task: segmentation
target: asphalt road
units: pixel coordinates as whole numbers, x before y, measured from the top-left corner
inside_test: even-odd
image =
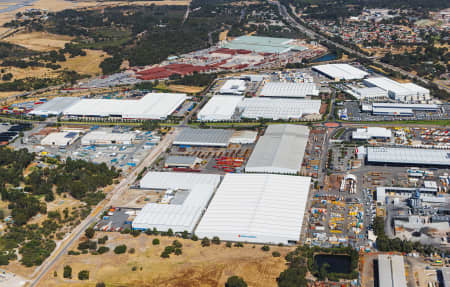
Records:
[[[59,244],[51,256],[39,267],[35,271],[32,276],[33,278],[29,285],[31,287],[38,286],[39,282],[54,265],[62,255],[64,255],[75,241],[79,239],[83,234],[84,230],[94,223],[97,219],[98,215],[108,208],[114,200],[116,200],[120,194],[128,188],[135,181],[138,174],[146,167],[153,163],[159,156],[163,152],[169,147],[180,130],[176,129],[172,133],[167,135],[141,162],[134,171],[121,181],[107,197],[100,203],[97,206],[85,220],[79,225],[64,239]]]

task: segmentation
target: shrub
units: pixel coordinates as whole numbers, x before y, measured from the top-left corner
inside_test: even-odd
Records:
[[[230,242],[226,242],[226,247],[231,248],[232,247],[232,243]]]
[[[211,242],[214,244],[219,245],[221,242],[219,237],[215,236],[213,237]]]
[[[175,252],[173,251],[176,249],[172,246],[166,246],[164,251],[168,252],[169,253]]]
[[[182,254],[182,250],[180,248],[176,248],[174,252],[175,256],[176,254],[177,256]]]
[[[183,231],[181,236],[182,236],[183,239],[187,239],[188,237],[188,231],[184,230],[186,231]]]
[[[210,240],[206,237],[204,237],[201,242],[202,247],[206,247],[210,246]]]
[[[135,248],[130,248],[128,252],[128,253],[133,254],[135,253]]]
[[[76,251],[70,250],[68,253],[68,255],[80,255],[81,253]]]
[[[197,237],[194,233],[194,235],[192,235],[191,239],[194,241],[198,241],[198,235]]]
[[[98,251],[97,249],[98,254],[103,254],[109,251],[110,250],[109,248],[105,246],[100,246],[102,247],[99,247]]]
[[[233,245],[236,247],[244,247],[243,243],[239,242],[237,242]]]
[[[85,230],[85,234],[87,238],[91,239],[93,238],[95,234],[95,230],[91,227],[90,227]]]
[[[170,257],[170,253],[165,251],[163,251],[160,256],[160,257],[165,258],[169,258]]]
[[[152,242],[153,245],[159,245],[160,244],[160,240],[158,238],[154,238]]]
[[[172,244],[175,248],[181,248],[182,246],[182,245],[178,240],[174,240]]]
[[[96,285],[96,287],[106,287],[105,283],[101,282],[98,282]]]
[[[134,271],[138,270],[137,269],[136,265],[135,267],[134,265],[131,270]]]
[[[81,270],[78,274],[78,279],[81,280],[89,280],[89,271],[87,270]]]
[[[261,251],[262,250],[266,252],[270,250],[270,247],[266,245],[265,245],[261,247]]]
[[[108,236],[106,235],[104,236],[103,237],[98,239],[98,244],[105,244],[108,239]]]
[[[232,276],[230,277],[229,277],[225,285],[225,287],[246,287],[248,286],[246,282],[240,277],[236,276]]]
[[[131,234],[133,237],[138,237],[141,233],[141,231],[137,230],[133,230],[132,229]]]
[[[169,228],[167,232],[167,235],[171,237],[175,234],[174,233],[173,230]]]
[[[114,253],[117,254],[122,254],[126,252],[127,248],[127,246],[125,245],[118,245],[120,246],[116,246],[114,250]]]
[[[280,252],[276,251],[273,251],[272,254],[273,257],[280,257],[281,256]]]
[[[65,266],[64,267],[63,272],[63,276],[64,278],[68,278],[71,279],[72,277],[72,270],[71,266],[67,265]]]

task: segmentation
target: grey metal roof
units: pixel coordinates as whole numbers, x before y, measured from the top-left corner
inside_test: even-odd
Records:
[[[438,165],[445,165],[450,166],[450,151],[448,150],[429,149],[409,148],[400,148],[378,147],[368,147],[367,158],[368,162],[411,164]]]
[[[42,115],[58,115],[62,113],[66,109],[71,106],[75,103],[81,100],[77,97],[56,97],[41,105],[35,108],[30,112],[31,114]]]
[[[405,271],[403,257],[398,255],[378,255],[379,281],[379,286],[388,287],[407,287],[406,280]]]
[[[445,267],[441,269],[443,282],[443,286],[446,287],[450,287],[450,267]]]
[[[168,157],[167,158],[165,161],[166,164],[177,165],[175,164],[189,165],[193,165],[195,162],[197,158],[192,156],[177,156],[173,155]]]
[[[303,160],[305,148],[308,140],[309,132],[308,127],[299,125],[270,125],[263,136],[259,140],[253,152],[250,157],[245,170],[249,172],[286,173],[291,174],[295,173],[300,170],[301,164]]]
[[[185,128],[179,134],[174,141],[173,145],[185,145],[216,146],[227,146],[231,137],[232,137],[234,131],[230,129],[229,130],[223,129],[203,129]]]

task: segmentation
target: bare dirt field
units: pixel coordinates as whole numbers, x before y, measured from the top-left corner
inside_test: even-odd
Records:
[[[176,92],[187,93],[198,93],[202,91],[203,91],[204,87],[193,86],[177,85],[169,85],[168,88]]]
[[[120,207],[124,206],[132,208],[142,208],[146,204],[150,202],[155,202],[161,198],[162,194],[155,191],[149,190],[132,189],[128,189],[126,192],[122,193],[118,199],[111,204],[114,206]]]
[[[56,50],[64,47],[65,44],[70,42],[73,38],[73,37],[62,35],[58,35],[44,32],[40,32],[24,33],[20,32],[13,35],[5,39],[7,42],[25,47],[26,48],[37,51],[47,51]]]
[[[164,248],[172,243],[175,237],[158,237],[161,241],[161,245],[152,245],[152,239],[156,237],[143,234],[136,238],[129,235],[123,235],[115,233],[97,233],[96,238],[108,235],[109,239],[106,244],[111,250],[107,253],[102,255],[82,255],[74,256],[64,255],[55,266],[55,270],[50,270],[39,286],[93,286],[94,283],[102,281],[108,286],[171,286],[176,287],[209,286],[223,286],[229,276],[236,275],[243,277],[249,286],[258,286],[265,287],[276,286],[276,279],[286,267],[284,257],[293,247],[272,247],[269,252],[262,251],[260,245],[245,244],[243,248],[233,247],[228,249],[223,242],[218,246],[201,247],[200,241],[178,239],[183,245],[182,250],[183,254],[176,256],[172,254],[167,260],[159,257]],[[127,253],[119,255],[113,254],[114,247],[121,244],[126,244],[128,248],[135,248],[136,252],[132,254]],[[80,270],[88,270],[90,274],[90,281],[77,281],[77,275]],[[62,279],[64,265],[71,265],[73,280]],[[275,258],[270,253],[275,250],[281,252],[281,257]],[[54,271],[57,271],[58,277],[54,277]],[[132,267],[136,267],[136,271],[132,271]]]

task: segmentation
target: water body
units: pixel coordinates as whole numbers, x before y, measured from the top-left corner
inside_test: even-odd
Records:
[[[337,55],[333,53],[329,53],[331,54],[327,54],[320,57],[311,61],[311,62],[315,63],[318,62],[322,62],[335,60],[337,59]]]
[[[351,259],[349,256],[343,255],[333,255],[319,254],[321,255],[316,255],[314,258],[315,263],[318,265],[320,271],[321,266],[326,263],[327,263],[331,266],[327,268],[327,273],[343,273],[347,274],[351,272]]]
[[[27,6],[31,6],[32,4],[33,3],[37,1],[38,0],[12,0],[14,1],[8,0],[0,0],[0,13],[5,13],[14,11]],[[8,3],[5,5],[1,4],[3,3]]]

